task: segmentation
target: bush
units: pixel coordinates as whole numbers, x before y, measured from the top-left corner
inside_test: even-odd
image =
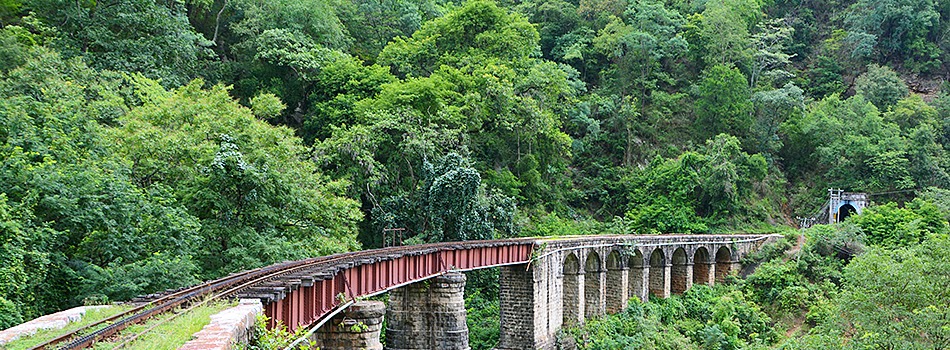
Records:
[[[17,325],[23,322],[23,318],[18,309],[14,303],[0,296],[0,330],[6,329]]]

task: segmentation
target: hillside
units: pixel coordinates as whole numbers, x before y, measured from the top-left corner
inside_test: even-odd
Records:
[[[937,256],[946,250],[950,173],[950,40],[950,2],[929,0],[524,0],[268,0],[104,1],[0,0],[0,328],[78,304],[107,302],[191,284],[279,261],[387,245],[506,237],[606,233],[788,232],[820,210],[830,187],[869,193],[877,208],[839,225],[811,228],[799,254],[762,256],[758,272],[731,285],[629,309],[622,318],[573,334],[592,349],[634,345],[596,342],[635,320],[642,340],[677,331],[679,341],[706,349],[791,346],[947,348],[946,294],[935,289],[947,275]],[[473,348],[490,348],[492,340],[493,274],[470,275],[469,308],[487,315],[472,327]],[[877,313],[868,300],[895,295],[916,295],[898,315]],[[857,295],[892,270],[920,283]],[[885,328],[886,319],[915,320],[904,328]],[[738,312],[708,315],[698,311],[718,307]],[[935,278],[927,279],[914,272],[925,266]],[[913,334],[914,327],[936,331]]]

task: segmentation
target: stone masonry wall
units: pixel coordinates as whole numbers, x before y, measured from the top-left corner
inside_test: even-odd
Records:
[[[60,329],[65,327],[70,323],[80,321],[85,315],[86,311],[93,309],[108,307],[104,305],[102,306],[82,306],[43,316],[30,321],[8,329],[0,331],[0,349],[3,345],[23,337],[34,335],[38,330],[53,329]]]
[[[628,298],[637,297],[645,298],[649,291],[660,297],[668,297],[674,284],[677,291],[687,290],[695,281],[704,281],[736,267],[740,257],[758,248],[765,241],[730,243],[731,240],[747,239],[761,236],[690,236],[661,235],[657,236],[621,236],[581,237],[540,242],[539,258],[526,265],[517,265],[501,268],[500,282],[501,334],[497,350],[530,349],[556,349],[557,335],[563,324],[582,324],[587,316],[596,316],[607,310],[614,312],[622,309],[618,304],[618,295],[625,302]],[[598,268],[594,271],[584,271],[593,265],[607,266],[605,259],[596,264],[585,264],[589,256],[606,257],[622,248],[624,262],[615,270]],[[694,263],[694,255],[701,246],[713,255],[721,247],[726,247],[730,255],[721,263]],[[582,263],[579,271],[565,274],[565,260],[568,256]],[[633,257],[650,257],[655,251],[664,257],[651,266],[648,258],[636,268],[630,267],[637,262]],[[678,255],[677,264],[673,264],[672,257],[678,248],[684,249]],[[639,254],[630,253],[631,248]]]
[[[343,312],[334,317],[320,328],[316,332],[312,338],[318,348],[322,350],[348,350],[352,349],[369,350],[382,350],[383,346],[379,339],[386,307],[382,301],[359,301],[352,305]]]
[[[177,350],[229,350],[235,348],[236,344],[247,342],[251,331],[255,325],[256,317],[264,311],[260,299],[242,299],[237,306],[229,308],[211,316],[211,322],[193,335],[193,339],[181,346]]]
[[[403,287],[390,292],[390,303],[386,313],[387,323],[386,335],[387,339],[386,349],[399,350],[469,350],[464,298],[465,275],[455,272]]]

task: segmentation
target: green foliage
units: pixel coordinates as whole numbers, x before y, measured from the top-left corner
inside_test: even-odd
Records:
[[[727,0],[707,2],[700,18],[699,44],[705,51],[702,59],[704,63],[710,66],[746,66],[753,55],[751,44],[750,31],[758,21],[760,14],[760,3],[753,0]]]
[[[750,100],[750,92],[746,78],[738,69],[716,64],[705,71],[703,79],[699,84],[696,105],[696,121],[695,126],[698,139],[705,140],[722,133],[729,134],[744,139],[748,136],[753,124],[753,118],[752,114],[753,106]]]
[[[473,0],[442,17],[426,23],[409,38],[396,37],[380,54],[378,58],[379,62],[391,66],[402,76],[427,76],[444,64],[457,67],[463,66],[474,60],[482,60],[491,58],[515,62],[528,58],[539,50],[537,30],[522,16],[509,13],[490,1],[477,1]]]
[[[295,332],[290,332],[285,325],[278,321],[276,326],[270,330],[267,326],[268,320],[267,315],[257,315],[253,330],[247,344],[239,345],[237,349],[246,350],[263,350],[284,349],[300,338],[304,336],[308,330],[306,327],[299,327]],[[313,341],[299,343],[297,348],[305,350],[316,349]]]
[[[925,173],[934,174],[936,162],[911,162],[912,156],[927,159],[927,154],[939,154],[939,149],[925,150],[933,144],[920,141],[913,143],[901,136],[902,130],[898,124],[886,122],[877,109],[859,94],[844,101],[833,95],[814,105],[804,114],[791,119],[783,125],[787,139],[783,154],[791,173],[821,177],[823,181],[831,186],[838,186],[867,191],[876,191],[914,188],[917,184],[916,174],[921,180],[932,181]],[[923,170],[917,167],[924,167],[932,170]]]
[[[661,319],[662,307],[650,307],[642,304],[636,300],[632,300],[630,305],[622,313],[588,321],[583,328],[573,331],[572,335],[580,348],[585,349],[598,349],[603,350],[610,349],[643,348],[668,349],[694,349],[698,347],[690,343],[689,339],[666,324]]]
[[[767,173],[766,161],[760,154],[750,155],[742,151],[738,139],[732,136],[721,134],[708,141],[700,153],[688,152],[675,159],[656,159],[649,167],[627,179],[630,205],[626,217],[631,219],[634,230],[641,233],[706,232],[710,224],[723,225],[750,214],[747,205],[756,195],[752,186],[754,182],[763,181]]]
[[[921,244],[906,248],[889,249],[877,248],[855,259],[845,270],[846,284],[840,298],[841,311],[854,327],[853,348],[897,348],[920,349],[943,348],[950,346],[950,337],[946,306],[949,301],[946,290],[950,268],[944,256],[950,252],[950,239],[945,235],[933,235]]]
[[[600,230],[603,226],[597,222],[592,220],[576,220],[562,217],[555,213],[550,213],[534,220],[529,226],[522,228],[520,232],[522,236],[529,237],[566,236],[575,235],[582,235],[591,234]]]
[[[198,224],[163,187],[141,188],[135,185],[124,162],[109,151],[102,126],[98,122],[112,122],[116,116],[125,112],[126,107],[116,91],[117,79],[109,74],[96,74],[77,60],[63,61],[57,54],[38,48],[20,67],[10,71],[0,82],[0,121],[3,125],[0,135],[0,161],[4,163],[0,191],[6,195],[0,220],[6,223],[2,259],[13,263],[3,278],[2,296],[20,306],[22,315],[29,317],[78,303],[96,281],[91,269],[82,268],[88,264],[111,269],[131,269],[133,264],[157,253],[187,257],[198,242],[195,238]],[[187,269],[181,272],[186,278],[149,281],[151,288],[173,288],[195,281]]]
[[[880,66],[872,64],[867,66],[867,72],[859,76],[855,81],[855,89],[856,93],[862,95],[881,110],[886,110],[908,94],[908,88],[906,84],[893,70],[886,66]]]
[[[250,100],[251,109],[256,118],[267,120],[279,116],[286,107],[276,95],[267,93],[263,93],[256,96]]]
[[[308,256],[355,248],[355,222],[361,218],[354,201],[336,196],[343,185],[323,179],[308,160],[308,154],[290,130],[267,125],[231,99],[223,87],[202,91],[200,81],[170,92],[141,75],[122,76],[90,70],[78,59],[64,60],[43,47],[30,49],[23,63],[0,78],[0,160],[4,165],[0,174],[0,225],[4,239],[0,251],[0,297],[14,304],[22,316],[30,318],[91,299],[122,300],[163,289],[187,286],[205,278],[293,257]]]
[[[904,61],[916,71],[927,71],[941,65],[941,48],[931,39],[946,27],[940,21],[946,19],[946,12],[941,15],[939,2],[928,1],[887,0],[881,1],[859,0],[850,6],[847,14],[844,19],[849,31],[849,39],[855,47],[852,55],[878,57],[885,62],[893,61],[898,62]]]
[[[928,234],[944,234],[948,232],[948,225],[946,219],[941,216],[940,209],[933,204],[918,198],[911,202],[904,208],[899,208],[896,203],[889,203],[867,208],[862,215],[854,217],[853,222],[858,225],[866,235],[868,244],[890,247],[900,247],[916,245],[926,239]]]
[[[343,29],[332,8],[332,4],[326,1],[318,0],[311,1],[268,1],[264,2],[252,1],[237,1],[234,6],[242,10],[243,18],[240,22],[233,24],[235,33],[252,37],[266,30],[279,28],[304,35],[315,43],[331,47],[336,47],[345,44],[346,39],[343,33]]]
[[[823,98],[833,94],[843,94],[845,90],[845,86],[842,77],[843,69],[840,63],[831,57],[825,56],[819,56],[816,61],[808,72],[810,83],[804,85],[810,94],[817,99]]]
[[[575,333],[586,348],[765,348],[911,347],[939,343],[942,314],[920,304],[899,316],[925,333],[914,335],[900,328],[883,328],[860,297],[847,318],[839,291],[873,281],[845,268],[869,246],[880,256],[899,247],[930,244],[948,231],[950,171],[950,97],[937,91],[946,69],[950,7],[939,1],[897,0],[811,1],[489,0],[245,0],[157,2],[128,1],[0,0],[0,299],[1,324],[93,300],[118,300],[277,261],[383,245],[383,230],[403,228],[405,243],[496,237],[598,233],[718,232],[773,227],[816,212],[828,186],[875,193],[881,205],[842,224],[810,228],[799,253],[784,253],[790,242],[762,251],[760,268],[745,281],[632,308],[623,320],[591,321],[591,336]],[[491,276],[481,276],[471,291],[473,347],[488,348],[498,339]],[[901,251],[884,264],[911,280],[915,277],[893,266],[914,260]],[[786,329],[802,339],[779,345],[777,335]],[[924,188],[918,201],[907,191]]]
[[[780,136],[781,125],[786,121],[804,113],[805,105],[805,98],[804,91],[793,83],[789,83],[781,88],[767,91],[760,91],[753,94],[751,99],[755,112],[755,119],[751,129],[749,139],[751,143],[748,147],[754,151],[768,156],[770,161],[774,160],[773,156],[779,152],[783,145]]]
[[[610,22],[598,32],[592,43],[595,50],[609,59],[613,65],[606,71],[605,82],[622,95],[632,94],[643,101],[648,95],[648,91],[655,89],[662,83],[669,83],[670,77],[663,66],[663,62],[676,59],[686,52],[687,44],[679,32],[685,21],[678,12],[666,9],[662,2],[639,0],[631,3],[622,18],[612,17]]]
[[[390,40],[396,37],[407,37],[420,28],[423,22],[443,15],[445,11],[441,5],[442,1],[420,0],[399,0],[369,1],[357,0],[336,4],[340,19],[346,27],[346,31],[352,38],[352,52],[357,56],[365,60],[373,61]]]
[[[639,348],[675,349],[738,349],[771,344],[778,340],[778,334],[771,328],[771,319],[734,287],[718,287],[714,289],[704,286],[695,286],[681,296],[674,296],[668,299],[655,299],[644,305],[635,299],[631,300],[629,306],[621,313],[594,320],[589,320],[582,328],[571,330],[572,335],[581,349],[616,349]]]
[[[469,165],[466,159],[455,153],[450,153],[434,164],[424,161],[421,170],[421,183],[415,191],[392,196],[385,198],[373,210],[374,225],[377,232],[394,228],[404,228],[409,231],[405,236],[415,242],[420,243],[470,240],[512,236],[514,232],[513,218],[515,207],[513,200],[497,193],[489,193],[483,187],[478,172]]]
[[[6,329],[17,325],[23,322],[23,318],[18,309],[14,303],[4,298],[0,297],[0,329]]]
[[[124,0],[111,2],[88,1],[79,3],[62,0],[30,0],[27,5],[43,23],[55,28],[60,35],[59,48],[68,57],[82,56],[87,58],[93,67],[128,72],[139,72],[150,78],[159,80],[167,86],[176,86],[184,84],[199,74],[203,62],[210,57],[206,39],[195,31],[189,23],[184,2],[163,2]]]
[[[498,344],[500,319],[499,318],[499,302],[497,297],[491,297],[487,296],[479,289],[475,289],[475,293],[466,293],[465,297],[466,313],[466,320],[469,333],[469,346],[474,350],[487,350],[492,349]]]
[[[232,101],[224,87],[219,86],[203,91],[199,80],[174,91],[168,91],[133,77],[144,103],[119,120],[119,126],[110,130],[109,136],[116,146],[114,152],[129,161],[132,178],[142,187],[161,185],[176,189],[176,196],[201,222],[201,236],[206,245],[199,258],[204,272],[217,275],[243,267],[256,266],[289,258],[342,251],[356,247],[354,225],[360,218],[355,202],[338,196],[342,185],[322,178],[307,159],[307,151],[289,129],[271,126],[255,118],[251,111]]]

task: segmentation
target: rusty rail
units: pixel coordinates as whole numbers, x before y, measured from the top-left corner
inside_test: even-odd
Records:
[[[362,295],[349,284],[346,276],[337,277],[336,272],[360,267],[360,260],[371,259],[397,259],[412,256],[429,256],[460,251],[497,246],[524,245],[533,245],[533,239],[511,239],[504,240],[440,243],[409,246],[392,247],[354,252],[281,263],[242,272],[178,291],[127,311],[119,313],[31,348],[31,350],[46,349],[81,349],[91,347],[95,342],[112,337],[131,325],[141,323],[153,317],[209,297],[222,298],[237,295],[250,296],[263,290],[278,291],[276,284],[298,281],[294,277],[316,276],[315,281],[324,276],[339,279],[344,282],[327,291],[340,292],[349,300]],[[346,300],[335,298],[338,293],[330,296],[326,305],[331,309]],[[439,259],[440,265],[434,265],[440,270],[448,270],[457,267],[445,264],[449,259]],[[416,265],[417,271],[429,273],[426,278],[432,275],[428,269]],[[88,334],[79,335],[105,324],[107,325]],[[290,275],[290,279],[278,280],[282,277]],[[334,271],[332,275],[326,275],[327,270]],[[312,315],[318,318],[323,315]]]

